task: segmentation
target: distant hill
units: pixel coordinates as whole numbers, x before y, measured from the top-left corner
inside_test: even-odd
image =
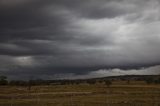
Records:
[[[160,75],[122,75],[120,76],[113,76],[98,78],[94,78],[92,79],[99,80],[141,80],[148,79],[153,78],[151,79],[156,79],[160,78]]]
[[[15,81],[14,80],[10,81],[9,82],[8,84],[11,85],[24,85],[22,86],[31,85],[59,85],[74,84],[86,83],[90,84],[94,84],[98,82],[100,83],[104,83],[105,81],[105,83],[111,81],[109,82],[114,81],[129,81],[127,82],[134,81],[144,81],[149,84],[153,83],[158,84],[160,84],[160,75],[123,75],[119,76],[113,76],[98,78],[82,79],[77,79],[71,80],[67,79],[61,80],[45,80],[39,79],[35,80],[23,81],[19,80]],[[0,81],[1,82],[3,82],[3,80]],[[4,85],[4,84],[0,84],[0,85]],[[6,84],[7,86],[7,82]]]

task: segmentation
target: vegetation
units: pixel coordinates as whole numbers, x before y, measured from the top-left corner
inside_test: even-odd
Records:
[[[113,83],[109,80],[106,80],[105,83],[107,86],[107,87],[111,87],[109,86]]]
[[[93,84],[99,83],[103,84],[104,83],[109,87],[111,86],[113,81],[126,81],[126,85],[127,84],[129,85],[131,81],[143,81],[147,83],[145,84],[160,84],[160,75],[151,75],[147,76],[143,75],[133,75],[129,76],[117,76],[101,78],[88,79],[84,79],[70,80],[45,80],[39,79],[26,81],[22,80],[14,80],[8,81],[6,76],[0,76],[0,85],[10,85],[15,86],[13,85],[20,86],[27,86],[30,90],[32,86],[43,85],[72,85],[77,84],[77,85],[82,83],[86,83],[90,85],[95,85]]]
[[[117,77],[95,78],[96,79],[74,80],[42,80],[42,79],[26,81],[9,81],[8,85],[4,84],[0,86],[0,106],[159,106],[160,104],[160,86],[159,82],[160,80],[160,76],[129,76],[131,77],[125,76],[119,76]],[[6,77],[1,77],[1,81],[5,81],[4,80],[8,82]],[[146,80],[148,80],[152,78],[152,83],[146,83]],[[125,82],[128,82],[129,79],[129,84]],[[31,87],[30,89],[27,87]]]
[[[0,85],[7,85],[8,84],[7,77],[5,76],[0,76]]]

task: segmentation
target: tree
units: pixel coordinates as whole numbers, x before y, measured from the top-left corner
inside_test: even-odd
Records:
[[[7,85],[8,84],[7,77],[5,76],[0,76],[0,85]]]
[[[16,86],[14,85],[19,86],[27,86],[27,82],[26,81],[16,80],[12,80],[8,83],[11,85]]]
[[[128,84],[130,84],[130,80],[128,78],[127,83]]]
[[[101,80],[97,81],[100,83],[103,83],[103,81]]]
[[[33,80],[29,80],[28,83],[28,90],[30,91],[33,84]]]
[[[160,78],[154,81],[156,85],[157,84],[160,84]]]
[[[96,81],[94,80],[87,80],[86,82],[91,85],[96,84]]]
[[[110,80],[106,80],[105,83],[107,86],[108,87],[110,87],[112,83]]]
[[[154,82],[153,78],[147,78],[146,80],[145,78],[145,82],[148,84],[150,84]]]

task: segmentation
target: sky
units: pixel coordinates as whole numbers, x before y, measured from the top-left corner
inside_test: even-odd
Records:
[[[31,77],[49,79],[65,79],[88,78],[121,75],[139,74],[142,75],[160,74],[160,0],[0,0],[0,75],[6,75],[13,79],[23,79]]]

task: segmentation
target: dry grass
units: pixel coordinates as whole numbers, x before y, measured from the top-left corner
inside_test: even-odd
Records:
[[[140,81],[134,82],[130,82],[130,84],[126,84],[126,83],[122,81],[118,82],[117,81],[112,83],[114,84],[109,88],[108,89],[106,85],[102,84],[88,85],[89,84],[71,85],[57,85],[51,86],[53,85],[47,86],[36,86],[32,87],[31,91],[28,91],[26,87],[8,86],[1,86],[0,89],[0,106],[160,106],[160,85],[147,85],[143,82],[138,82]]]

